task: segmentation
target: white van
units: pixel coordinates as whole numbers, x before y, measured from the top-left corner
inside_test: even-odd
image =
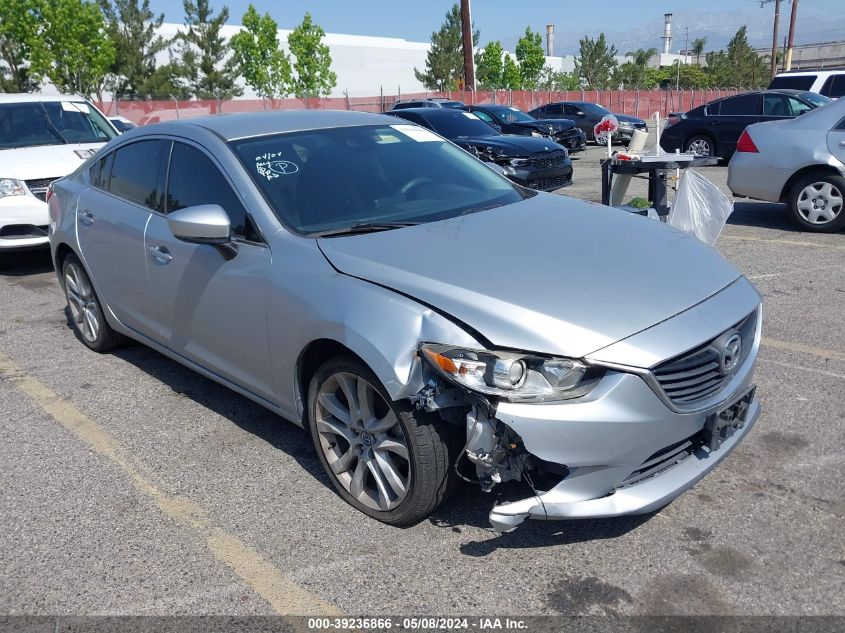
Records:
[[[48,187],[55,180],[72,172],[106,142],[117,135],[117,131],[91,102],[79,96],[48,96],[25,94],[0,94],[0,253],[48,246],[48,208],[46,201]]]
[[[771,89],[793,89],[818,93],[833,99],[845,96],[845,69],[837,70],[799,71],[778,74],[771,82],[767,88]]]

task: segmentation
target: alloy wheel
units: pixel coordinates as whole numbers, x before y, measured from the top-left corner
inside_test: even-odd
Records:
[[[348,372],[336,372],[328,377],[319,387],[316,400],[315,423],[320,447],[334,476],[352,497],[370,509],[387,512],[398,506],[408,493],[410,482],[410,460],[407,442],[395,411],[376,389],[362,376]]]
[[[688,151],[694,154],[701,156],[711,156],[711,148],[710,144],[707,140],[702,138],[694,139],[688,146]]]
[[[803,219],[810,224],[821,225],[827,224],[835,220],[842,211],[843,203],[843,196],[837,187],[828,182],[820,181],[808,185],[800,192],[796,204],[798,212]]]
[[[65,276],[65,290],[69,308],[74,322],[84,339],[90,343],[95,343],[100,333],[99,311],[96,298],[87,276],[76,263],[71,263],[66,267]]]

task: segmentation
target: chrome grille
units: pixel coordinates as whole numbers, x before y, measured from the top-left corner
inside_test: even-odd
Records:
[[[720,371],[720,350],[713,345],[724,333],[696,348],[657,366],[652,372],[666,395],[673,403],[680,406],[691,405],[706,399],[718,393],[730,380],[733,374],[723,375]],[[752,348],[757,325],[757,309],[729,330],[737,330],[742,340],[742,347],[737,367],[742,366]]]
[[[546,169],[560,166],[566,160],[566,153],[563,151],[556,151],[554,152],[547,152],[532,154],[530,157],[530,165],[540,169]]]
[[[31,193],[43,201],[46,201],[46,195],[49,185],[59,177],[55,177],[53,178],[47,178],[27,180],[25,182]]]

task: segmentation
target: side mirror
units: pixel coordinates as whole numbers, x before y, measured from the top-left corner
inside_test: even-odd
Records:
[[[167,214],[168,225],[175,238],[191,243],[220,245],[231,243],[231,223],[228,215],[221,206],[214,204],[209,204],[184,208]]]

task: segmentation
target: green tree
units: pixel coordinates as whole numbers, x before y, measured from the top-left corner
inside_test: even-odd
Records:
[[[680,70],[680,77],[678,74],[678,67],[676,65],[663,67],[657,70],[655,76],[655,85],[659,85],[662,81],[667,80],[673,88],[677,82],[681,89],[704,89],[713,87],[713,79],[711,75],[703,69],[694,65],[681,65]]]
[[[504,58],[502,77],[502,87],[513,90],[518,90],[522,88],[519,67],[512,57],[507,53]]]
[[[115,59],[115,49],[107,35],[104,17],[97,3],[89,0],[45,0],[42,10],[40,39],[43,47],[42,51],[33,62],[34,70],[44,73],[61,92],[90,96],[94,94],[101,100],[106,76]]]
[[[545,63],[545,55],[543,47],[541,33],[533,33],[529,25],[525,30],[524,35],[518,40],[515,51],[516,57],[518,62],[521,79],[521,84],[524,89],[535,89],[539,78]]]
[[[271,99],[287,96],[290,92],[291,76],[291,65],[289,57],[280,49],[279,45],[277,24],[267,12],[261,17],[251,3],[242,19],[243,29],[230,39],[230,45],[241,75],[245,81],[260,97]]]
[[[39,26],[42,4],[40,0],[0,0],[0,62],[0,92],[29,92],[37,89],[40,82],[40,76],[32,67],[33,54],[37,56],[40,49]]]
[[[748,42],[746,26],[742,25],[729,43],[726,50],[708,53],[706,57],[708,66],[707,71],[712,77],[717,86],[726,87],[759,88],[767,85],[770,79],[770,72],[765,60],[753,50]]]
[[[165,18],[163,13],[156,15],[150,8],[149,0],[99,0],[107,25],[107,32],[115,50],[115,59],[109,70],[112,77],[112,88],[115,94],[123,98],[146,98],[151,96],[149,81],[156,69],[156,55],[166,49],[169,43],[156,33]]]
[[[235,82],[236,75],[234,58],[226,59],[228,51],[225,40],[220,33],[223,25],[228,21],[229,14],[228,7],[224,6],[216,17],[209,0],[183,0],[185,15],[185,31],[179,34],[178,61],[182,81],[188,93],[200,99],[228,99],[242,94],[242,90]]]
[[[578,90],[581,86],[579,77],[574,73],[569,73],[562,71],[556,71],[549,66],[544,66],[540,74],[537,84],[537,88],[541,90],[552,91],[567,91]]]
[[[432,33],[430,47],[426,57],[426,66],[423,72],[414,68],[415,77],[426,87],[431,90],[446,91],[457,87],[464,79],[464,73],[461,19],[458,4],[454,4],[450,11],[446,14],[446,18],[439,30]],[[479,31],[473,30],[473,46],[477,45],[479,37]]]
[[[150,99],[164,100],[171,99],[187,100],[193,96],[183,80],[183,70],[178,63],[172,62],[158,67],[145,79],[143,94]]]
[[[696,63],[699,67],[701,64],[701,56],[704,52],[707,40],[706,36],[701,38],[697,38],[693,40],[691,45],[691,49],[692,54],[696,56]]]
[[[651,88],[657,85],[653,70],[648,66],[649,62],[657,53],[657,49],[653,48],[645,49],[640,48],[634,51],[630,51],[625,55],[631,59],[617,68],[613,74],[613,79],[612,83],[616,86],[622,86],[629,89],[640,89]]]
[[[596,40],[586,36],[579,41],[580,47],[579,54],[575,59],[575,71],[582,79],[586,87],[592,89],[607,89],[611,82],[613,72],[617,65],[615,58],[618,52],[615,46],[608,44],[604,33],[601,33]]]
[[[502,88],[503,58],[504,53],[502,45],[499,41],[494,41],[489,43],[481,53],[477,54],[476,59],[476,75],[479,88],[484,89],[497,89]]]
[[[304,98],[328,95],[336,84],[336,75],[331,69],[331,59],[329,47],[322,42],[326,32],[321,27],[313,23],[310,13],[306,13],[302,22],[288,35],[288,47],[295,58],[294,67],[296,75],[293,81],[293,93],[300,98]]]

